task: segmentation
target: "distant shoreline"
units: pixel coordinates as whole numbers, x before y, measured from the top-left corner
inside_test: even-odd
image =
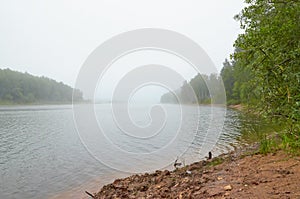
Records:
[[[20,106],[33,106],[50,105],[64,105],[81,104],[87,104],[91,102],[88,101],[80,101],[76,102],[45,102],[29,103],[4,103],[0,102],[0,106],[12,106],[10,107],[17,106],[15,107]]]
[[[49,102],[25,103],[6,103],[0,102],[0,106],[27,106],[44,105],[64,105],[81,104],[113,104],[111,103],[118,104],[123,104],[128,102],[96,102],[94,103],[89,100],[84,100],[86,101],[68,102]],[[221,107],[225,107],[234,108],[234,107],[221,104],[185,104],[167,103],[158,103],[156,104],[173,105],[178,105],[195,106],[210,106]],[[147,104],[146,102],[145,104]]]

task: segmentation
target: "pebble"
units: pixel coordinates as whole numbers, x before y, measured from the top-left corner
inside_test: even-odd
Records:
[[[228,185],[224,187],[224,190],[227,191],[231,191],[232,190],[232,186],[230,185]]]

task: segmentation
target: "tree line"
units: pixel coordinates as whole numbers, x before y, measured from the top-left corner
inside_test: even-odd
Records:
[[[296,133],[299,141],[300,137],[300,0],[245,0],[247,6],[238,14],[234,17],[240,24],[243,33],[239,35],[234,44],[235,50],[230,56],[230,60],[226,59],[221,70],[220,77],[216,76],[208,79],[210,81],[219,82],[221,78],[225,87],[227,102],[229,104],[243,104],[254,109],[262,114],[271,118],[280,119],[284,120],[289,127],[289,132]],[[216,93],[212,96],[208,92],[203,80],[208,76],[198,74],[189,83],[192,87],[197,95],[198,103],[210,102]],[[166,93],[161,99],[162,102],[174,101],[171,93]],[[184,85],[175,92],[180,95],[184,89]],[[300,148],[300,140],[298,143]]]
[[[175,91],[172,91],[164,94],[161,98],[161,103],[174,103],[195,104],[208,104],[212,103],[216,104],[225,102],[223,84],[221,76],[217,74],[212,74],[208,75],[199,73],[189,81],[184,81],[181,87]]]
[[[0,69],[0,104],[19,104],[42,103],[65,103],[72,102],[73,88],[60,82],[50,79],[46,77],[37,77],[29,74],[10,70],[11,69]],[[74,101],[82,101],[83,99],[81,90],[75,89],[74,92]]]
[[[300,123],[300,0],[246,0],[247,6],[234,18],[239,21],[244,33],[239,35],[234,44],[236,50],[231,56],[231,61],[226,60],[221,73],[226,90],[227,98],[229,103],[242,103],[254,106],[263,113],[272,117],[284,119],[293,126]]]

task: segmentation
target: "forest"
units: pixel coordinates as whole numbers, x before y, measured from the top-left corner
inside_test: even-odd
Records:
[[[10,70],[11,69],[0,69],[0,104],[30,104],[53,103],[68,103],[72,102],[73,88],[60,82],[50,79],[46,77],[37,77],[29,74]],[[73,101],[83,101],[82,93],[80,90],[74,89],[74,97]]]
[[[231,56],[231,61],[225,60],[221,74],[226,91],[227,98],[227,102],[234,104],[241,103],[253,107],[264,115],[276,119],[283,119],[288,126],[291,133],[297,132],[299,137],[300,107],[300,1],[296,0],[287,0],[283,1],[273,0],[247,0],[248,5],[234,18],[239,21],[244,33],[239,35],[234,44],[235,51]]]
[[[247,6],[238,14],[233,18],[239,23],[243,33],[239,35],[234,44],[235,51],[230,56],[230,58],[225,60],[220,75],[210,79],[207,75],[198,75],[189,82],[198,98],[198,102],[189,102],[192,103],[206,103],[211,101],[216,94],[209,94],[206,86],[202,80],[218,82],[223,81],[226,93],[227,104],[241,104],[249,108],[254,109],[256,113],[274,120],[283,121],[288,132],[286,139],[291,139],[296,140],[295,144],[300,148],[300,46],[300,1],[296,0],[246,0]],[[169,102],[173,100],[171,93],[167,93],[161,97],[161,102]],[[184,84],[176,93],[180,95],[184,91]]]
[[[223,103],[225,100],[223,96],[224,91],[222,86],[222,78],[218,74],[214,74],[208,75],[198,73],[195,77],[190,80],[189,82],[185,81],[180,88],[175,91],[164,94],[161,98],[161,103],[176,103],[193,104],[197,103],[202,104],[219,103]],[[177,100],[176,95],[178,98]]]

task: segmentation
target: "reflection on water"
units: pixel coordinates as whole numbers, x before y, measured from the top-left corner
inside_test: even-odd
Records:
[[[0,198],[46,198],[79,186],[94,178],[98,185],[109,182],[114,178],[129,174],[117,172],[105,166],[93,158],[87,151],[81,142],[77,133],[73,118],[73,114],[71,106],[61,105],[63,106],[40,106],[18,107],[4,107],[0,108]],[[218,143],[213,150],[215,155],[232,149],[236,145],[243,140],[243,135],[246,125],[248,129],[255,124],[256,128],[262,124],[253,118],[249,121],[238,112],[231,110],[227,110],[224,127],[220,137]],[[182,157],[186,163],[192,162],[201,159],[205,154],[203,147],[203,133],[209,124],[209,114],[211,110],[209,106],[202,106],[200,110],[201,121],[195,138],[190,146],[189,150]],[[134,143],[130,142],[124,137],[118,137],[117,142],[120,146],[132,151],[141,150],[152,150],[151,147],[161,145],[161,143]],[[184,131],[189,132],[194,130],[194,127],[187,125],[189,121],[195,118],[193,110],[193,106],[190,106],[190,113],[183,122],[184,126]],[[96,105],[96,113],[99,118],[106,115],[109,110],[106,105]],[[107,119],[105,125],[112,126],[110,127],[112,137],[117,130]],[[125,157],[119,156],[118,158],[113,152],[110,156],[125,164]],[[144,161],[137,159],[136,169],[143,167]],[[155,160],[144,160],[146,162],[159,165],[157,161],[160,157]],[[144,125],[144,119],[138,118],[137,123]],[[166,132],[172,132],[172,125],[167,127]],[[213,121],[213,126],[220,125],[217,121]],[[172,151],[170,151],[172,158],[176,158]],[[171,110],[174,105],[168,105]],[[225,108],[215,107],[216,110]],[[180,141],[185,143],[185,138]],[[206,142],[212,142],[209,138]]]

